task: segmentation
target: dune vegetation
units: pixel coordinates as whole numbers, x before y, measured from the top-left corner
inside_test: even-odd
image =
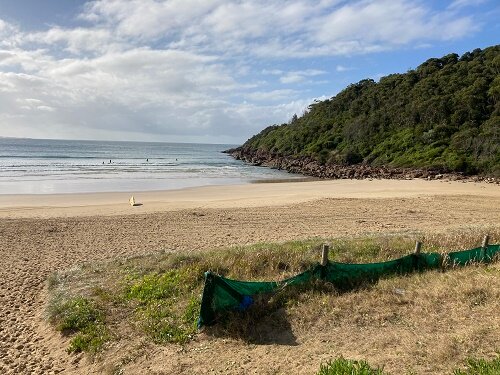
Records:
[[[367,344],[381,352],[377,356],[369,355],[361,361],[334,358],[324,363],[316,362],[321,375],[342,373],[353,374],[420,373],[424,368],[426,373],[491,374],[490,368],[498,369],[498,360],[492,353],[498,352],[498,332],[489,325],[498,318],[500,295],[500,267],[498,263],[472,265],[468,267],[388,277],[374,284],[366,284],[346,292],[337,290],[330,285],[315,283],[306,287],[289,288],[274,295],[264,305],[246,312],[231,312],[215,326],[205,328],[202,337],[196,327],[205,272],[209,270],[228,277],[243,280],[280,280],[302,271],[319,261],[320,245],[326,241],[332,243],[332,260],[346,262],[372,262],[392,259],[412,252],[416,237],[424,242],[424,251],[446,252],[478,246],[481,240],[476,231],[461,231],[444,234],[383,235],[329,239],[314,239],[276,244],[266,243],[181,255],[170,251],[103,263],[89,263],[67,271],[55,273],[50,277],[48,286],[50,298],[47,308],[48,319],[63,335],[70,338],[68,353],[85,352],[101,361],[109,346],[117,342],[140,338],[154,345],[168,345],[189,346],[192,340],[198,342],[206,337],[229,339],[250,344],[273,342],[272,338],[291,328],[299,336],[306,333],[335,331],[345,358],[360,357],[352,348],[360,340],[360,351]],[[498,242],[500,231],[489,227],[492,242]],[[393,352],[400,354],[401,360],[394,363]],[[387,342],[388,329],[395,341]],[[416,339],[412,333],[416,329],[421,330]],[[470,317],[481,316],[479,321]],[[359,336],[359,329],[366,333]]]

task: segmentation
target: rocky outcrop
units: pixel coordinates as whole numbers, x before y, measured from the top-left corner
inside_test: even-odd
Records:
[[[262,150],[256,150],[244,147],[240,147],[223,151],[236,159],[249,163],[253,165],[285,170],[291,173],[296,173],[319,178],[332,179],[363,179],[367,178],[390,179],[406,179],[421,178],[431,180],[438,179],[483,181],[495,183],[500,183],[499,179],[476,176],[466,176],[460,173],[447,173],[443,171],[430,169],[420,169],[398,168],[383,166],[375,166],[367,164],[342,165],[336,164],[322,164],[315,159],[303,156],[285,156]]]

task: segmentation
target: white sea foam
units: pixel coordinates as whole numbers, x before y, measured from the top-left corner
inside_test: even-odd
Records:
[[[233,146],[230,145],[124,142],[43,140],[0,138],[0,194],[32,194],[125,191],[165,190],[208,185],[220,185],[246,183],[251,181],[281,178],[289,178],[294,176],[282,171],[247,165],[220,152]]]

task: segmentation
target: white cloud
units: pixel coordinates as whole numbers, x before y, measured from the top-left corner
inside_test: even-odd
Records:
[[[451,9],[458,9],[471,6],[477,6],[482,4],[486,2],[488,0],[455,0],[450,4],[448,8]]]
[[[1,19],[0,20],[0,35],[4,36],[8,36],[14,34],[18,32],[18,28],[14,25]]]
[[[348,67],[341,65],[337,65],[335,69],[338,72],[343,72],[348,71],[353,69],[352,67]]]
[[[241,91],[252,89],[252,85],[237,83],[216,57],[199,55],[189,52],[166,50],[135,49],[123,52],[110,53],[94,58],[79,59],[75,58],[48,61],[34,74],[8,72],[0,74],[0,134],[13,136],[94,138],[99,137],[153,140],[202,140],[214,142],[238,142],[248,135],[271,121],[278,121],[289,114],[285,111],[271,110],[267,103],[250,105],[230,102],[226,94],[239,95]],[[296,92],[292,90],[277,90],[273,92],[255,92],[247,95],[257,102],[288,100]]]
[[[283,71],[279,69],[264,69],[262,72],[262,74],[269,75],[282,75],[283,73]]]
[[[280,78],[281,83],[289,84],[294,83],[299,83],[305,81],[308,77],[312,77],[324,74],[327,73],[324,71],[312,69],[308,69],[310,70],[296,71],[292,71],[287,73]]]
[[[459,17],[455,14],[444,12],[433,12],[419,3],[408,1],[380,0],[348,3],[325,17],[316,31],[315,36],[322,44],[330,46],[334,49],[331,53],[354,53],[374,51],[389,49],[399,45],[406,45],[415,41],[428,40],[446,40],[460,38],[474,29],[474,25],[470,17]]]
[[[176,0],[166,1],[144,0],[100,0],[87,3],[84,12],[79,18],[98,24],[115,28],[118,35],[146,40],[177,33],[181,30],[185,30],[198,19],[203,17],[223,2],[216,0],[206,0],[202,1],[192,0]]]
[[[87,4],[81,17],[100,28],[109,28],[117,39],[128,39],[134,42],[147,42],[163,40],[172,47],[214,53],[254,55],[269,58],[345,55],[385,50],[403,44],[424,40],[442,40],[458,38],[466,34],[474,24],[470,16],[460,16],[443,11],[435,11],[415,0],[363,0],[348,2],[337,0],[324,0],[308,1],[304,0],[284,1],[244,0],[236,2],[225,0],[209,0],[201,2],[194,0],[175,0],[165,1],[143,0],[97,0]],[[445,36],[440,33],[441,28],[448,30]],[[456,4],[475,0],[458,0]]]
[[[268,124],[285,122],[295,113],[301,114],[311,100],[307,85],[328,73],[315,67],[313,58],[309,69],[302,68],[303,58],[347,56],[459,38],[474,30],[473,17],[461,15],[454,9],[434,10],[417,0],[361,0],[348,2],[339,0],[239,0],[95,0],[84,5],[77,27],[51,25],[35,32],[24,32],[22,27],[0,19],[0,135],[74,137],[138,138],[171,140],[220,139],[241,141]],[[456,0],[451,8],[462,7],[475,1]],[[333,63],[332,68],[343,72],[349,68]],[[296,62],[290,69],[289,58]],[[286,85],[297,84],[293,90]]]
[[[298,91],[289,89],[278,89],[280,90],[262,91],[257,91],[249,93],[246,97],[254,101],[262,101],[266,102],[271,101],[281,101],[296,97],[299,93]]]
[[[24,41],[42,45],[53,45],[61,43],[67,51],[75,54],[79,54],[85,52],[104,52],[116,49],[122,44],[113,38],[110,30],[102,28],[91,29],[87,28],[64,29],[57,27],[53,27],[47,31],[28,34],[24,37]]]

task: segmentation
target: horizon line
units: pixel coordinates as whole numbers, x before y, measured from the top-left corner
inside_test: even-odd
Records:
[[[107,142],[138,143],[151,143],[174,144],[193,144],[216,145],[240,145],[235,143],[214,143],[192,142],[183,142],[161,141],[154,141],[134,140],[136,141],[128,140],[111,140],[89,139],[78,139],[56,138],[42,138],[22,137],[0,136],[0,139],[8,139],[27,140],[31,140],[54,141],[76,141],[99,142]]]

